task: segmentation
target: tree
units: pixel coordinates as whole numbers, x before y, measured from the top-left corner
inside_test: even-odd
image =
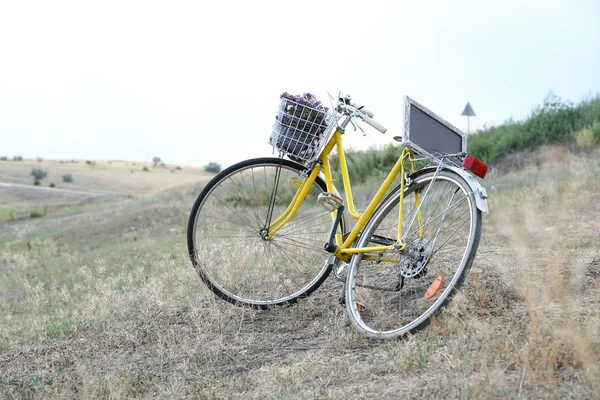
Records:
[[[32,169],[31,174],[34,178],[34,182],[37,181],[39,181],[38,182],[42,180],[46,177],[48,173],[47,171],[43,169],[35,168],[36,169]]]
[[[153,168],[157,168],[156,167],[160,162],[161,164],[161,158],[156,156],[155,157],[154,156],[152,160],[153,166]]]
[[[205,171],[209,173],[219,173],[221,170],[221,165],[215,162],[209,162],[208,164],[204,166]]]

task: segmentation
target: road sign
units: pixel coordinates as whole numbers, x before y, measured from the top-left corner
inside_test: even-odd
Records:
[[[469,102],[468,102],[465,107],[461,115],[464,116],[476,116],[476,114],[474,112],[474,111]]]
[[[470,117],[472,116],[476,116],[475,112],[468,101],[461,115],[463,116],[467,116],[468,122],[468,127],[467,132],[469,135],[470,131]]]

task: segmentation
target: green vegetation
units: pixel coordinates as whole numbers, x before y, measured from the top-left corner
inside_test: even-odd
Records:
[[[600,145],[600,95],[583,101],[577,106],[562,101],[551,93],[544,101],[543,105],[536,107],[525,121],[518,122],[510,120],[501,125],[484,129],[468,137],[468,153],[491,165],[505,155],[535,148],[543,145],[575,142],[578,151],[588,151]],[[346,159],[353,183],[363,183],[372,178],[383,178],[390,170],[402,152],[402,145],[389,144],[382,147],[373,147],[366,150],[346,150]],[[331,161],[335,179],[340,183],[339,161],[334,154]]]
[[[48,173],[47,170],[37,168],[33,168],[31,172],[31,176],[33,176],[34,180],[34,185],[38,187],[41,183],[41,179],[42,180],[46,177]]]
[[[63,182],[68,183],[72,183],[74,181],[72,175],[69,173],[62,175]]]
[[[36,169],[32,169],[31,174],[31,176],[33,176],[35,180],[41,181],[42,180],[47,176],[48,172],[47,170],[35,168]]]
[[[544,101],[543,105],[536,107],[525,121],[518,122],[510,120],[501,125],[480,131],[468,137],[468,152],[488,164],[492,164],[505,155],[531,149],[544,145],[559,143],[567,143],[571,141],[575,132],[587,129],[600,122],[600,95],[584,101],[575,106],[570,103],[561,101],[557,96],[550,94]],[[579,139],[583,142],[587,139]]]
[[[219,173],[221,170],[221,165],[215,162],[209,162],[208,164],[204,166],[204,170],[209,173]]]
[[[349,149],[345,150],[346,158],[346,162],[352,178],[352,183],[364,183],[371,177],[377,178],[385,176],[396,162],[401,154],[403,149],[400,145],[389,144],[381,147],[372,147],[364,151]],[[340,165],[337,155],[334,155],[331,159],[331,165],[334,176],[337,182],[341,182]]]

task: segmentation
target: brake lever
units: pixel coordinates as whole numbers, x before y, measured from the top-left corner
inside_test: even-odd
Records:
[[[362,132],[364,137],[366,137],[366,133],[360,124],[356,121],[356,117],[354,116],[351,117],[351,122],[354,127],[355,125],[355,132],[356,130],[356,125]]]
[[[357,127],[355,123],[354,118],[351,118],[350,123],[353,127],[355,132],[357,129]]]

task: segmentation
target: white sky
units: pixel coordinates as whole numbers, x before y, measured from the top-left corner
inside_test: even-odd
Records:
[[[484,124],[499,124],[511,117],[521,120],[552,91],[563,99],[576,103],[600,91],[600,0],[457,1],[323,1],[124,1],[0,1],[0,155],[70,159],[120,159],[144,161],[159,155],[165,162],[186,165],[202,165],[215,160],[225,166],[246,158],[272,154],[268,141],[280,94],[311,91],[326,103],[328,93],[347,92],[374,112],[377,120],[390,129],[384,136],[369,128],[367,137],[350,131],[345,137],[347,146],[361,148],[390,142],[401,131],[403,96],[408,95],[465,131],[468,122],[460,114],[468,100],[478,117],[471,119],[471,131]]]

